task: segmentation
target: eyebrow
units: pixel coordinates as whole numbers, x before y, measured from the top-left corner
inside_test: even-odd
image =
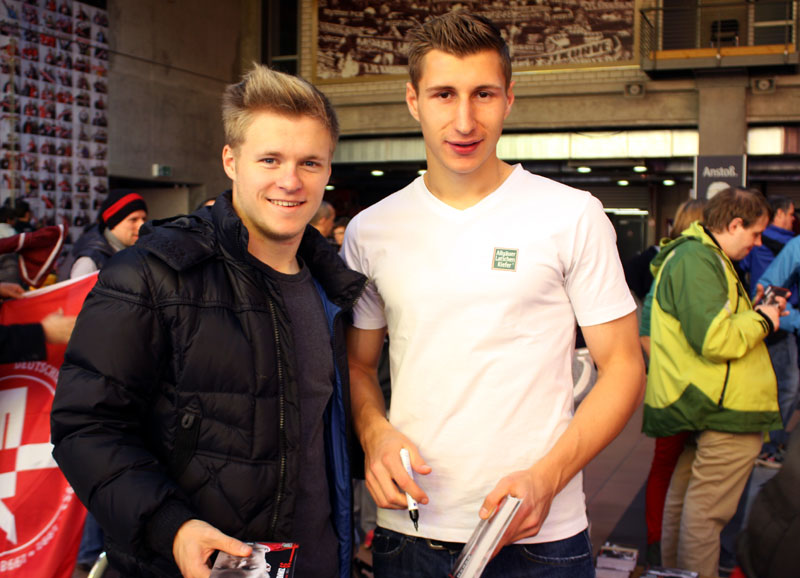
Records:
[[[448,85],[438,85],[436,86],[431,86],[425,90],[426,93],[439,92],[445,90],[453,91],[456,92],[457,90],[454,86]],[[503,88],[503,86],[499,84],[484,84],[478,86],[473,89],[473,92],[477,91],[492,90],[499,90]]]
[[[283,158],[286,156],[285,153],[273,150],[262,151],[264,152],[255,153],[256,158],[273,157]],[[305,160],[324,160],[327,158],[325,156],[321,156],[314,154],[301,158]]]

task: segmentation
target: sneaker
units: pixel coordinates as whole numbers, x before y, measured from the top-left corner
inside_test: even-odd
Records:
[[[779,469],[782,467],[784,458],[783,452],[779,451],[769,451],[763,452],[756,458],[755,463],[757,465],[773,469]]]

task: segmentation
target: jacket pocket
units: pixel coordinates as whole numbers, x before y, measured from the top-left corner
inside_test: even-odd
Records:
[[[175,443],[170,457],[168,470],[171,478],[174,480],[178,480],[185,470],[193,456],[196,450],[199,436],[201,421],[201,414],[195,401],[190,406],[184,409],[179,412],[179,420],[175,438]]]

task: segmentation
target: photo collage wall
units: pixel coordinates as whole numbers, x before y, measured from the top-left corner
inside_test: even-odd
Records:
[[[0,84],[2,88],[2,118],[0,122],[0,203],[13,196],[29,203],[35,220],[42,225],[67,224],[73,242],[82,234],[84,226],[94,221],[99,207],[108,193],[108,123],[107,116],[108,36],[109,24],[107,11],[73,0],[0,0]]]

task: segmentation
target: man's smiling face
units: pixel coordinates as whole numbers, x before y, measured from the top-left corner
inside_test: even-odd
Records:
[[[223,151],[223,163],[226,173],[233,182],[233,206],[249,232],[251,246],[255,244],[263,246],[299,242],[306,226],[319,207],[331,172],[332,142],[330,132],[320,121],[308,116],[287,116],[268,111],[255,112],[242,144],[235,148],[226,145]]]

